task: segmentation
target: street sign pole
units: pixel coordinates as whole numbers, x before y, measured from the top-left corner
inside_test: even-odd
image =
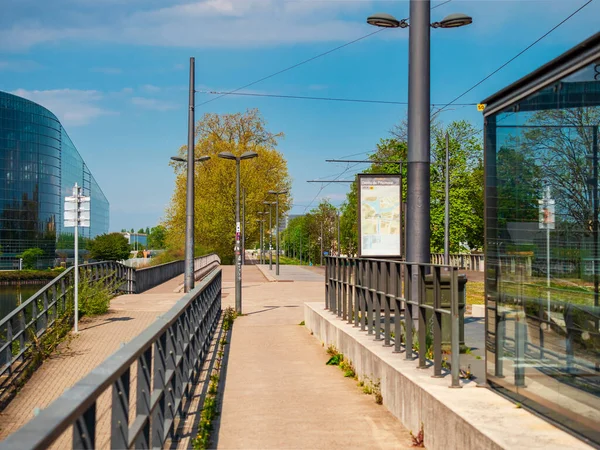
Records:
[[[64,214],[64,227],[74,227],[74,333],[78,333],[78,295],[79,273],[78,268],[79,264],[78,251],[78,239],[79,227],[90,227],[90,197],[81,196],[81,189],[76,182],[73,191],[73,196],[69,197],[65,197]]]
[[[546,229],[546,260],[547,282],[547,310],[548,320],[550,320],[551,310],[550,290],[551,286],[550,259],[550,230],[555,229],[555,200],[551,199],[550,186],[545,186],[544,195],[543,199],[538,200],[539,208],[539,229]]]

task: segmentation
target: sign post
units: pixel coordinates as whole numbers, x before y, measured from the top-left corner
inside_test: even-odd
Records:
[[[538,200],[539,208],[539,229],[546,229],[546,254],[547,286],[547,308],[548,320],[550,320],[551,307],[550,302],[550,289],[551,285],[550,264],[550,230],[555,230],[555,200],[550,197],[550,186],[545,186],[544,197],[540,200]]]
[[[78,334],[78,285],[79,281],[78,262],[78,237],[79,227],[90,227],[90,197],[81,196],[81,187],[76,183],[73,189],[73,196],[65,197],[64,214],[64,227],[74,227],[74,317],[74,332]]]

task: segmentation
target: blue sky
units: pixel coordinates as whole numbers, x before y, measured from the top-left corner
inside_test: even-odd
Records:
[[[30,98],[57,113],[111,203],[111,230],[152,226],[158,223],[172,194],[174,175],[167,161],[187,139],[187,96],[189,56],[196,57],[196,89],[229,91],[374,31],[364,20],[372,13],[386,11],[400,18],[408,17],[408,1],[296,0],[51,0],[3,0],[0,21],[0,89]],[[293,182],[294,204],[315,206],[321,197],[329,197],[335,205],[343,201],[347,186],[309,184],[305,180],[336,177],[348,167],[326,163],[325,159],[368,153],[406,114],[406,106],[229,96],[197,108],[197,117],[206,112],[227,113],[258,107],[273,131],[286,133],[279,147],[287,159]],[[587,1],[583,0],[453,1],[432,10],[432,21],[454,12],[464,12],[474,17],[472,26],[454,30],[432,29],[431,57],[432,103],[448,102],[504,63]],[[254,86],[246,91],[273,94],[407,101],[408,29],[387,30]],[[476,103],[599,31],[600,0],[595,1],[515,61],[459,101]],[[481,128],[482,118],[473,105],[454,109],[439,115],[444,122],[465,118]],[[340,179],[350,179],[359,167],[347,171]],[[197,104],[214,97],[197,93]],[[306,207],[297,205],[291,213],[302,213]]]

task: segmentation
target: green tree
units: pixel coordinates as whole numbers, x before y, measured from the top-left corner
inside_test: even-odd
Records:
[[[140,228],[137,233],[140,234],[144,234],[145,232],[144,228]]]
[[[148,235],[148,248],[153,249],[164,249],[166,244],[166,235],[167,231],[164,225],[158,225],[149,230]]]
[[[130,254],[130,247],[125,237],[119,233],[112,233],[108,234],[99,235],[90,242],[90,258],[101,261],[114,261],[128,259]]]
[[[268,194],[268,190],[282,190],[290,187],[287,164],[281,153],[275,148],[281,135],[272,133],[267,130],[265,121],[257,110],[249,110],[244,113],[228,114],[206,114],[196,125],[196,137],[195,156],[210,155],[211,159],[196,166],[195,177],[195,230],[196,254],[213,251],[219,254],[223,262],[232,262],[235,241],[236,175],[236,162],[217,158],[220,152],[228,151],[238,156],[247,151],[257,152],[259,157],[241,162],[241,187],[246,189],[246,244],[258,241],[258,224],[254,219],[258,217],[257,212],[265,210],[264,200],[276,200]],[[186,163],[172,163],[177,176],[174,193],[166,214],[167,248],[183,248],[185,235]],[[279,218],[284,216],[289,207],[289,197],[279,196]],[[184,145],[178,155],[185,157],[188,149]]]
[[[39,248],[31,248],[24,251],[19,257],[23,259],[23,269],[34,269],[37,267],[37,263],[38,259],[44,255],[44,251]]]

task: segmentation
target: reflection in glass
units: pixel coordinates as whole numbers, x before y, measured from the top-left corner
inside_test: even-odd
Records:
[[[487,373],[492,385],[570,429],[600,443],[600,332],[599,284],[600,278],[599,229],[599,171],[598,130],[600,123],[600,82],[594,78],[595,63],[532,94],[506,109],[486,117],[487,254],[486,258],[487,324]]]

